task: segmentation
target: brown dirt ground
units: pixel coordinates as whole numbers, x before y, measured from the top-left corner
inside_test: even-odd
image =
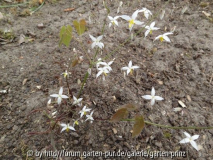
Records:
[[[67,93],[66,85],[61,74],[65,69],[69,58],[74,59],[73,48],[76,48],[77,55],[86,57],[85,52],[78,43],[73,40],[69,47],[58,47],[60,27],[71,24],[73,20],[85,18],[88,23],[87,30],[81,37],[90,55],[94,54],[89,42],[89,34],[96,36],[100,35],[107,13],[101,0],[93,1],[89,0],[75,1],[52,1],[48,0],[41,9],[30,16],[26,16],[29,5],[11,8],[1,9],[5,17],[0,22],[0,29],[11,29],[16,37],[10,42],[0,41],[0,90],[7,89],[8,94],[0,94],[0,159],[4,160],[23,159],[35,159],[31,157],[26,158],[26,151],[31,150],[46,150],[89,151],[132,151],[136,150],[165,151],[188,151],[186,159],[213,160],[213,130],[187,130],[191,135],[200,134],[199,139],[195,141],[203,148],[198,152],[188,144],[179,144],[180,140],[184,138],[183,130],[164,129],[147,125],[140,135],[136,138],[131,138],[131,132],[133,123],[127,122],[111,123],[104,120],[110,118],[120,106],[129,103],[137,103],[139,107],[139,113],[144,115],[144,119],[156,123],[174,126],[213,126],[213,33],[213,23],[201,11],[213,14],[213,6],[212,2],[205,7],[200,7],[200,0],[168,1],[159,0],[149,1],[144,0],[125,1],[119,15],[125,14],[130,15],[137,9],[144,7],[148,8],[156,15],[161,8],[166,10],[164,19],[155,18],[156,26],[162,28],[145,39],[143,32],[117,51],[108,61],[116,58],[112,66],[113,70],[109,75],[105,83],[95,78],[96,68],[94,67],[85,87],[82,96],[85,104],[94,110],[94,116],[95,120],[93,124],[85,123],[76,128],[76,132],[66,133],[60,133],[61,128],[57,126],[52,134],[28,134],[32,132],[45,132],[48,128],[48,119],[40,112],[29,113],[37,109],[45,109],[50,94],[57,93],[60,86],[64,86],[64,93]],[[112,28],[105,27],[103,42],[105,46],[102,54],[97,57],[102,57],[116,48],[118,44],[123,43],[129,35],[125,21],[119,20],[120,25],[113,33]],[[68,81],[76,96],[80,87],[77,83],[78,78],[82,81],[89,65],[86,60],[81,64],[69,71],[73,73]],[[151,109],[148,105],[148,101],[144,100],[141,96],[149,94],[152,86],[156,88],[156,94],[162,97],[166,100],[156,103]],[[153,42],[154,37],[163,32],[171,30],[176,25],[175,34],[170,36],[171,43],[165,43]],[[134,65],[141,66],[132,76],[128,76],[125,81],[120,69],[127,64],[131,59]],[[179,107],[178,100],[184,102],[187,107],[182,115],[171,110],[175,107]],[[118,2],[107,1],[112,16],[116,15]],[[19,45],[18,41],[21,33],[35,40]],[[69,104],[64,103],[61,109],[55,105],[55,109],[62,113],[66,113]],[[108,157],[108,159],[128,159],[127,157]],[[76,8],[71,12],[64,12],[64,8]],[[46,27],[41,29],[36,26],[41,22]],[[132,32],[136,32],[141,28],[135,25]],[[188,9],[184,14],[180,13],[186,5]],[[91,157],[87,159],[104,159],[104,157]],[[147,159],[144,157],[132,157],[130,159]],[[170,133],[171,137],[166,138],[164,133]],[[62,159],[80,159],[78,157],[64,158]],[[141,13],[138,19],[145,20]],[[92,24],[87,21],[90,14]],[[1,1],[2,5],[12,4]],[[137,112],[133,112],[128,116],[132,117]],[[26,83],[22,86],[23,80],[27,79]],[[166,157],[155,159],[172,159]],[[183,157],[176,157],[173,159],[183,159]],[[63,121],[71,121],[71,117]],[[41,85],[41,90],[35,87]],[[117,100],[112,100],[114,95]]]

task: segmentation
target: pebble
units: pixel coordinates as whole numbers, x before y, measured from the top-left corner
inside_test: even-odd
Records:
[[[78,140],[74,140],[73,143],[74,144],[78,144],[80,142]]]

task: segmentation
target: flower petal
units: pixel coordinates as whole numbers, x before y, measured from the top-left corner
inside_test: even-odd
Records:
[[[92,41],[96,41],[96,38],[89,34],[89,35],[92,40]]]
[[[121,70],[128,70],[130,68],[128,67],[122,67]]]
[[[113,17],[109,16],[108,17],[112,22],[114,20]]]
[[[97,40],[98,41],[100,41],[103,37],[103,35],[102,35],[98,37]]]
[[[60,96],[57,94],[53,94],[49,96],[54,97],[56,98]]]
[[[152,22],[150,26],[150,28],[153,28],[155,26],[155,22]]]
[[[193,147],[194,148],[198,151],[199,150],[197,145],[195,141],[191,140],[190,143]]]
[[[134,69],[141,68],[138,66],[133,66],[130,68]]]
[[[129,74],[131,70],[129,68],[127,71],[127,76]]]
[[[191,137],[193,141],[194,140],[195,140],[199,138],[199,135],[194,135]]]
[[[124,15],[120,16],[120,17],[127,21],[131,20],[131,18],[130,17],[126,15]]]
[[[118,23],[115,19],[114,23],[118,26]]]
[[[160,35],[156,37],[154,41],[160,38],[161,37],[163,36],[161,35]]]
[[[155,96],[155,91],[154,87],[152,87],[151,94],[151,96]]]
[[[136,10],[132,15],[132,19],[135,20],[138,14],[138,11],[140,10]]]
[[[64,128],[63,127],[61,131],[62,133],[65,129],[66,131],[66,127],[65,127]]]
[[[150,95],[145,95],[141,97],[148,100],[152,99],[152,96]]]
[[[92,48],[94,48],[96,46],[96,42],[93,42],[92,44]]]
[[[187,138],[191,138],[191,135],[189,133],[185,132],[183,132]]]
[[[167,36],[163,36],[163,37],[167,42],[171,42],[169,38]]]
[[[173,34],[172,32],[168,32],[166,33],[162,34],[165,36]]]
[[[76,101],[78,99],[74,96],[73,95],[73,100]]]
[[[131,68],[132,66],[132,61],[129,61],[128,67]]]
[[[134,21],[136,25],[141,25],[145,22],[141,22],[136,20]]]
[[[59,96],[57,100],[58,104],[61,104],[62,98],[60,97]]]
[[[189,138],[185,138],[178,143],[188,143],[190,141]]]
[[[96,78],[98,78],[103,72],[103,70],[101,70],[97,73]]]
[[[61,95],[61,98],[69,98],[69,97],[65,95]]]
[[[149,34],[150,30],[148,29],[145,33],[145,37]]]
[[[155,99],[153,97],[151,100],[151,105],[154,105],[155,103]]]
[[[63,123],[61,123],[60,126],[65,127],[67,127],[67,124]]]
[[[71,126],[67,127],[71,130],[76,131],[74,127]]]
[[[112,23],[109,23],[109,29],[112,25]]]
[[[155,100],[160,100],[160,101],[164,99],[165,98],[163,98],[159,96],[155,96]]]
[[[60,87],[59,94],[60,95],[62,95],[63,91],[63,87]]]

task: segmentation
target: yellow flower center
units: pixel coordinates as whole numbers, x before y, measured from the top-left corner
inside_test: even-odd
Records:
[[[133,69],[130,70],[130,75],[133,75]]]
[[[161,37],[159,38],[162,43],[164,40],[164,39],[165,38]]]
[[[129,28],[131,28],[135,22],[134,21],[132,18],[130,21],[129,19]]]
[[[86,115],[86,111],[84,111],[84,115]]]
[[[103,72],[106,77],[107,75],[107,73]]]
[[[150,30],[150,34],[152,34],[152,30]]]
[[[113,20],[112,24],[115,25],[115,22]]]
[[[69,131],[69,127],[67,125],[66,131],[68,132]]]
[[[78,121],[73,122],[77,125],[79,125]]]

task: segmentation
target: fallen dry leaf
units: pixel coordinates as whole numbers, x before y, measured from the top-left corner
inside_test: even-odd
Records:
[[[186,96],[189,102],[191,102],[192,101],[190,96],[188,95]]]
[[[211,14],[204,11],[201,12],[207,17],[210,17],[211,15]]]
[[[19,38],[18,44],[20,45],[21,44],[25,42],[25,35],[21,34]]]
[[[65,11],[63,12],[69,12],[75,10],[75,8],[68,8],[63,10]]]
[[[184,108],[186,108],[186,106],[182,101],[178,100],[178,103]]]
[[[43,23],[41,23],[36,26],[41,29],[45,27]]]
[[[22,83],[22,85],[25,85],[27,81],[27,79],[24,79]]]

